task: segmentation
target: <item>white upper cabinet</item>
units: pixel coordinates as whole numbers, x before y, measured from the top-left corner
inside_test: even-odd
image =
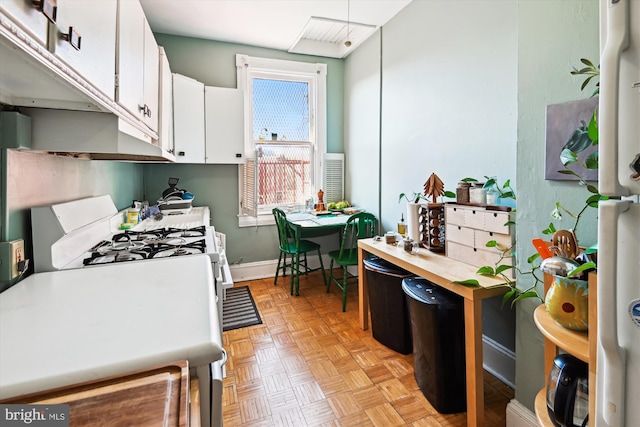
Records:
[[[35,40],[39,42],[43,47],[47,47],[48,18],[34,5],[31,0],[0,0],[0,11],[9,17]],[[50,0],[43,0],[42,4],[45,6],[51,15],[55,15],[54,7]]]
[[[117,65],[117,79],[116,98],[119,104],[135,117],[139,118],[150,129],[156,133],[158,126],[158,113],[159,53],[157,44],[138,0],[119,0],[118,18]]]
[[[173,100],[174,122],[174,141],[176,161],[182,163],[205,163],[205,104],[204,97],[205,93],[204,84],[198,81],[179,74],[173,74]]]
[[[117,6],[117,0],[86,1],[68,0],[57,0],[58,9],[56,24],[50,24],[49,50],[75,70],[83,78],[91,83],[105,95],[113,100],[115,87],[116,22]]]
[[[173,131],[173,104],[172,81],[172,75],[169,62],[163,47],[159,47],[160,55],[160,87],[159,92],[160,96],[159,101],[159,126],[158,135],[162,149],[172,153],[174,152]]]
[[[229,164],[244,164],[244,96],[242,90],[231,88],[211,87],[207,86],[205,90],[206,148],[206,163]]]

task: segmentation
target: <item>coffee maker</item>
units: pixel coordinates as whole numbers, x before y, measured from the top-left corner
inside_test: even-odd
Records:
[[[568,354],[560,354],[554,360],[554,364],[550,372],[547,387],[546,399],[548,412],[551,420],[556,427],[583,427],[587,425],[589,405],[588,394],[588,364]]]

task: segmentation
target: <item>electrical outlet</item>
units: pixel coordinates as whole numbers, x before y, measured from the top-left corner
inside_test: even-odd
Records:
[[[17,240],[10,243],[11,249],[11,279],[14,279],[19,276],[21,272],[18,267],[18,263],[25,260],[24,247],[24,240]]]
[[[18,277],[21,273],[18,266],[21,261],[25,261],[24,242],[22,239],[6,242],[0,242],[0,281],[10,281]]]

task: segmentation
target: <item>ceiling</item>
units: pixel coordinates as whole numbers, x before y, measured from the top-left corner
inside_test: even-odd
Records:
[[[151,27],[154,32],[236,43],[320,56],[345,57],[378,28],[386,23],[412,0],[140,0]],[[344,46],[347,39],[347,20],[349,35],[350,47]]]

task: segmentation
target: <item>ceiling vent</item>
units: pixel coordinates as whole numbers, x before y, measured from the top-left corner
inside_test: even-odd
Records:
[[[293,45],[289,50],[290,53],[294,53],[337,58],[344,58],[377,29],[376,25],[371,25],[317,17],[311,17]],[[350,47],[345,45],[345,41],[350,41]]]

